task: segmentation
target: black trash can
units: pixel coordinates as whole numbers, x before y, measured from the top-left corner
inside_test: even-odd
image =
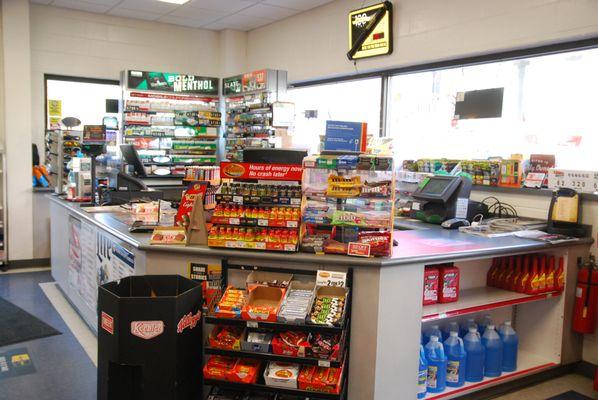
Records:
[[[99,289],[98,308],[98,400],[196,400],[202,398],[202,293],[200,284],[178,275],[149,275],[129,277],[102,285]]]

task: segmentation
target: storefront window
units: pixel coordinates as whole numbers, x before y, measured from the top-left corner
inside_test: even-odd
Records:
[[[380,132],[380,112],[381,78],[372,78],[352,81],[290,89],[288,93],[288,99],[295,104],[295,127],[292,139],[293,147],[308,149],[310,154],[319,152],[320,137],[325,135],[326,120],[336,120],[358,122],[366,122],[368,127],[368,135],[379,136]]]
[[[109,108],[114,102],[107,104],[107,100],[118,100],[122,97],[120,84],[116,81],[99,81],[82,79],[57,77],[46,77],[46,103],[47,107],[46,118],[46,129],[60,128],[60,119],[67,117],[74,117],[80,120],[82,125],[96,125],[101,124],[104,117],[108,115],[117,116],[118,111],[111,113]]]
[[[576,169],[598,169],[598,159],[595,154],[598,144],[598,114],[595,109],[598,81],[595,76],[598,69],[598,48],[523,59],[395,76],[389,80],[387,134],[395,139],[394,149],[397,160],[425,158],[486,158],[492,156],[508,157],[516,152],[528,157],[531,153],[555,154],[558,167]],[[461,119],[455,117],[455,105],[461,92],[503,88],[502,116],[493,118]]]

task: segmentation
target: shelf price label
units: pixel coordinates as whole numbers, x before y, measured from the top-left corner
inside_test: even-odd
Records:
[[[238,218],[230,218],[229,220],[229,224],[234,225],[240,225],[240,219]]]
[[[247,328],[258,328],[258,324],[259,325],[257,321],[247,321]]]
[[[288,228],[294,228],[298,227],[298,222],[296,221],[287,221],[286,225],[287,225]]]
[[[239,204],[243,204],[243,196],[233,196],[233,202]]]
[[[258,219],[258,226],[262,226],[267,227],[269,224],[268,219]]]
[[[329,360],[318,360],[318,365],[319,367],[330,368],[331,364]]]

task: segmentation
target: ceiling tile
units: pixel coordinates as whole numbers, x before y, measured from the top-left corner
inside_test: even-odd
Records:
[[[191,18],[177,17],[171,15],[167,15],[158,19],[159,22],[163,22],[171,24],[178,25],[195,28],[198,28],[214,20],[207,21],[195,18]]]
[[[263,18],[251,16],[246,16],[238,14],[234,14],[217,21],[217,23],[225,26],[226,28],[240,30],[250,30],[273,22],[275,20],[271,19]]]
[[[212,23],[202,26],[202,28],[216,31],[220,31],[226,29],[230,29],[228,25],[224,24],[222,24],[219,22],[216,22]],[[243,29],[239,29],[237,30],[241,30]]]
[[[191,18],[200,20],[205,23],[214,21],[227,15],[227,13],[197,8],[189,5],[185,5],[178,8],[168,15],[168,16],[187,18]]]
[[[180,5],[153,0],[123,0],[117,7],[132,10],[138,10],[146,12],[162,14],[163,15],[169,13],[173,11],[180,6]]]
[[[262,4],[257,4],[239,12],[242,15],[260,17],[272,19],[276,20],[283,19],[296,14],[300,12],[300,11],[283,7],[273,6]]]
[[[30,0],[31,3],[42,4],[46,5],[52,2],[52,0]]]
[[[262,3],[267,5],[271,5],[289,8],[304,11],[326,4],[331,2],[333,0],[263,0]]]
[[[110,9],[110,6],[98,4],[80,0],[54,0],[52,5],[59,7],[74,9],[91,12],[98,13],[104,13]]]
[[[112,7],[117,5],[123,1],[121,0],[76,0],[79,2],[90,3],[94,4],[107,6]]]
[[[109,11],[108,14],[119,17],[139,19],[152,21],[156,20],[162,16],[161,14],[151,12],[147,12],[138,10],[132,10],[116,7]]]
[[[191,0],[188,4],[192,7],[215,11],[232,12],[236,12],[248,7],[254,4],[258,3],[258,0]]]

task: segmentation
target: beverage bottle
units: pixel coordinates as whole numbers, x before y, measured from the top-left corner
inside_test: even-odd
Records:
[[[532,265],[528,280],[527,280],[525,288],[525,293],[532,295],[538,293],[539,283],[540,275],[539,277],[538,260],[538,256],[532,256]]]
[[[517,282],[516,291],[520,293],[525,293],[527,282],[529,280],[530,272],[530,256],[525,254],[524,258],[522,271],[520,277]]]
[[[446,387],[446,382],[447,360],[443,346],[439,341],[439,336],[432,335],[429,342],[425,347],[425,353],[428,364],[427,385],[427,391],[431,393],[438,393],[444,391]]]
[[[460,336],[464,338],[467,333],[469,332],[469,328],[473,327],[476,328],[476,332],[477,330],[477,325],[475,322],[474,318],[468,318],[464,321],[462,321],[460,331]]]
[[[559,266],[555,274],[555,290],[559,291],[563,291],[564,289],[564,257],[561,256],[559,259]]]
[[[428,365],[424,351],[424,347],[420,345],[419,369],[418,372],[418,385],[417,398],[420,399],[424,398],[426,396],[427,388],[427,381]]]
[[[488,325],[482,337],[482,342],[486,350],[485,354],[484,375],[488,377],[499,377],[502,373],[502,367],[503,345],[502,341],[499,335],[496,331],[494,325]]]
[[[459,326],[457,322],[453,321],[443,326],[442,331],[442,338],[443,342],[449,338],[451,332],[456,332],[458,336],[459,334]]]
[[[440,339],[442,337],[442,333],[440,329],[438,324],[434,324],[429,326],[423,331],[424,339],[424,343],[422,344],[426,345],[430,340],[431,336],[436,336]]]
[[[464,347],[466,354],[466,359],[465,380],[469,382],[478,382],[482,381],[484,376],[485,350],[480,336],[476,327],[470,327],[468,332],[464,338]]]
[[[466,359],[466,354],[463,341],[458,335],[456,331],[451,331],[449,337],[444,343],[444,351],[447,358],[447,364],[446,385],[452,387],[459,387],[464,385],[465,381]]]
[[[548,259],[548,265],[546,275],[546,290],[547,292],[551,292],[555,290],[555,257],[551,255]]]
[[[480,335],[483,335],[487,326],[493,324],[491,316],[488,314],[484,314],[478,323],[478,332],[480,332]]]
[[[514,372],[517,368],[518,338],[518,335],[512,327],[511,321],[507,321],[499,328],[499,334],[502,340],[503,344],[502,371],[505,372]]]
[[[546,290],[546,277],[547,267],[546,262],[547,260],[545,255],[540,255],[542,256],[539,256],[540,261],[539,262],[539,270],[538,289],[538,293],[544,293]]]

